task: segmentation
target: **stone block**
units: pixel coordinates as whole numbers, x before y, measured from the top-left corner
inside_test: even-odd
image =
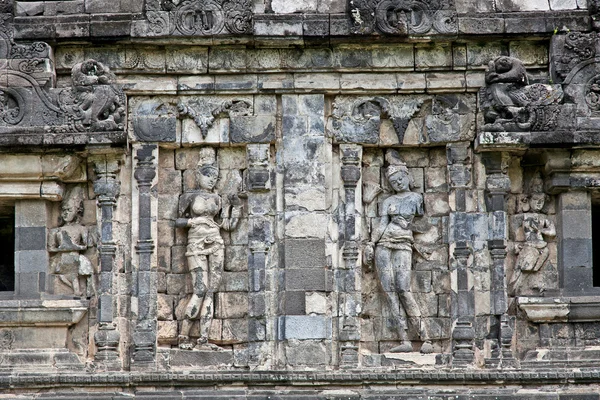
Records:
[[[285,282],[286,290],[302,290],[325,291],[331,290],[331,279],[326,272],[325,268],[303,268],[301,269],[286,269],[285,276]]]
[[[239,292],[219,292],[216,296],[215,318],[243,318],[247,316],[248,312],[248,294]]]
[[[241,91],[251,92],[255,92],[257,89],[257,76],[254,74],[249,74],[247,75],[219,75],[215,76],[215,90],[222,92],[233,91],[237,93]]]
[[[45,273],[48,269],[49,261],[48,252],[45,250],[21,250],[15,251],[15,272],[19,274],[24,273]]]
[[[180,274],[188,272],[187,265],[187,258],[185,255],[186,250],[186,246],[180,246],[173,246],[170,248],[171,254],[171,260],[170,264],[171,268],[171,272],[178,274]]]
[[[325,242],[320,239],[286,239],[284,250],[285,254],[284,259],[286,268],[322,268],[327,265],[327,261],[325,251]]]
[[[160,247],[172,247],[175,243],[175,232],[174,221],[168,221],[162,220],[164,221],[158,221],[157,226],[157,245]]]
[[[447,174],[447,167],[442,167],[440,168],[430,168],[426,169],[425,178],[425,190],[429,192],[446,192],[448,189],[446,174]]]
[[[179,196],[177,192],[176,193],[166,194],[158,194],[158,218],[161,220],[175,220],[178,216],[178,206]],[[179,183],[181,186],[181,175],[180,177]]]
[[[498,34],[504,32],[504,18],[499,17],[491,18],[476,16],[478,17],[462,17],[458,19],[459,33],[468,34]],[[482,2],[477,2],[482,4]]]
[[[167,274],[167,294],[174,295],[181,295],[190,292],[187,290],[190,285],[187,285],[186,281],[187,277],[187,274]]]
[[[275,141],[275,125],[276,127],[275,115],[271,116],[250,116],[230,117],[230,138],[232,143],[270,143]]]
[[[329,220],[327,214],[312,212],[314,213],[298,212],[286,212],[286,218],[285,235],[289,238],[314,238],[325,239],[328,230]]]
[[[216,119],[213,124],[209,128],[205,138],[203,136],[199,126],[191,119],[186,118],[182,122],[182,143],[215,143],[213,144],[221,143],[229,143],[229,119]]]
[[[248,292],[248,275],[246,271],[236,272],[232,272],[224,271],[223,274],[223,280],[221,286],[222,290],[226,292]]]
[[[285,315],[306,315],[305,300],[305,291],[294,291],[286,290],[285,295]]]
[[[430,293],[432,290],[432,271],[414,271],[413,274],[412,287],[415,292]]]
[[[159,194],[169,194],[180,193],[182,188],[182,176],[181,171],[173,169],[159,168],[158,171],[158,183],[157,183]]]
[[[425,193],[424,196],[425,213],[430,216],[441,216],[450,214],[450,209],[448,201],[448,193]]]
[[[131,32],[132,18],[132,14],[92,14],[90,17],[90,36],[97,37],[112,37],[129,36]],[[94,1],[92,0],[86,0],[86,12],[88,7],[87,1]],[[104,11],[105,11],[110,8],[105,8]]]
[[[496,4],[497,11],[506,12],[533,11],[545,11],[549,10],[549,5],[548,0],[499,0]]]
[[[46,239],[47,231],[46,227],[21,227],[17,226],[14,231],[15,237],[15,250],[46,250]]]
[[[157,279],[156,277],[157,283],[156,282],[157,292],[159,293],[166,293],[167,289],[167,286],[166,273],[162,272],[157,272]]]
[[[561,233],[561,238],[565,239],[569,238],[576,239],[592,239],[592,221],[590,212],[586,210],[562,210],[561,217],[562,222],[560,231]]]
[[[360,92],[366,90],[373,90],[395,92],[398,86],[397,82],[393,79],[394,75],[385,74],[363,73],[343,73],[340,77],[340,88],[346,91],[355,91]]]
[[[305,312],[310,315],[314,314],[319,315],[323,315],[327,313],[328,309],[328,298],[326,294],[322,292],[306,292],[305,295]]]
[[[506,33],[525,33],[542,32],[546,31],[546,22],[545,18],[541,17],[521,18],[505,18],[505,29]]]
[[[169,343],[177,340],[178,332],[178,326],[177,321],[171,321],[157,321],[157,339],[159,343],[165,343],[165,342]]]
[[[476,68],[487,69],[489,62],[500,56],[508,56],[508,50],[504,44],[492,42],[490,43],[469,43],[467,46],[467,64],[471,69]]]
[[[167,72],[188,73],[198,74],[207,72],[208,62],[208,47],[192,46],[182,47],[168,46],[166,50],[166,64]]]
[[[225,262],[224,267],[225,271],[230,271],[234,272],[239,271],[248,271],[248,251],[246,246],[234,246],[226,246],[225,251]]]
[[[173,320],[174,310],[174,300],[173,296],[161,294],[157,294],[157,319],[166,321],[169,320]]]
[[[296,339],[300,340],[317,339],[331,339],[332,333],[332,322],[330,317],[316,315],[304,316],[296,315],[292,316],[288,315],[279,317],[279,340],[283,340]]]
[[[436,69],[450,69],[452,64],[452,50],[451,46],[444,44],[436,44],[432,45],[419,45],[415,46],[415,67],[417,71],[421,70]]]
[[[329,365],[331,361],[331,351],[330,344],[326,342],[310,340],[312,341],[289,341],[285,346],[285,355],[287,364],[293,366],[310,366]]]
[[[340,75],[337,73],[324,73],[320,74],[314,73],[294,73],[294,87],[299,90],[311,91],[314,90],[324,90],[339,91],[340,87]]]
[[[224,319],[222,322],[222,335],[221,340],[223,344],[227,344],[244,343],[248,342],[248,320],[244,318],[245,319]]]
[[[198,351],[176,350],[169,350],[170,362],[170,366],[177,368],[195,369],[198,368],[208,368],[213,369],[217,367],[229,367],[233,365],[233,351],[222,351],[202,350]]]
[[[305,13],[312,13],[317,12],[317,8],[319,1],[315,0],[301,0],[292,2],[285,0],[273,0],[271,3],[271,8],[275,14],[282,14]]]
[[[432,288],[433,292],[437,294],[444,293],[450,293],[451,289],[450,272],[442,270],[432,270]]]

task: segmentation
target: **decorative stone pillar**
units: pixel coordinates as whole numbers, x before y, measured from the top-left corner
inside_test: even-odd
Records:
[[[270,153],[270,144],[249,144],[246,149],[247,153],[248,173],[247,180],[249,209],[248,214],[251,228],[249,232],[249,247],[250,251],[248,263],[249,284],[248,313],[248,362],[250,367],[254,368],[264,363],[264,354],[273,350],[263,348],[268,340],[267,325],[276,323],[268,320],[265,278],[266,279],[267,258],[273,239],[273,215],[274,211],[271,206],[271,179],[269,167]]]
[[[491,357],[485,361],[487,366],[494,367],[499,366],[514,367],[517,363],[512,353],[511,346],[513,333],[507,314],[507,285],[505,269],[506,252],[507,228],[506,196],[510,188],[510,180],[507,174],[508,164],[510,160],[510,154],[501,152],[485,153],[483,159],[487,174],[486,185],[486,204],[489,217],[489,227],[488,248],[492,261],[492,268],[490,272],[490,312],[492,320],[490,324],[491,328],[490,336],[496,341],[492,345]]]
[[[138,185],[138,240],[135,248],[138,256],[137,275],[137,287],[135,291],[138,307],[137,320],[133,335],[133,342],[131,366],[131,370],[150,369],[155,368],[156,350],[156,331],[157,327],[156,318],[156,298],[157,294],[156,285],[156,270],[152,265],[152,257],[155,247],[152,235],[152,199],[151,188],[152,182],[156,175],[155,158],[153,153],[157,150],[157,146],[145,144],[136,150],[136,156],[137,164],[135,168],[134,176]]]
[[[356,188],[361,176],[361,161],[362,149],[360,145],[342,144],[340,148],[341,162],[341,177],[344,185],[345,201],[343,224],[343,249],[342,254],[343,262],[336,272],[336,289],[339,294],[340,313],[338,331],[340,346],[340,368],[354,368],[358,366],[358,346],[360,339],[360,322],[358,316],[361,300],[359,267],[358,262],[359,257],[357,232],[356,227]]]
[[[452,365],[456,367],[463,367],[473,363],[474,359],[473,343],[475,335],[473,325],[474,311],[473,307],[474,301],[474,296],[468,285],[468,258],[471,253],[469,245],[471,228],[470,226],[471,220],[466,208],[466,200],[467,190],[471,184],[471,154],[468,143],[455,143],[447,146],[447,151],[449,186],[450,193],[454,195],[455,206],[451,218],[455,243],[453,257],[455,261],[453,267],[456,272],[456,286],[457,290],[456,297],[457,317],[452,334],[453,344],[453,352]]]
[[[111,370],[120,370],[122,365],[118,349],[120,336],[113,322],[113,301],[112,284],[114,261],[116,250],[116,245],[113,239],[113,213],[120,191],[120,182],[116,179],[120,169],[119,161],[109,156],[101,156],[92,159],[97,178],[93,186],[101,216],[100,221],[100,239],[98,247],[100,259],[100,273],[98,291],[98,330],[94,336],[97,349],[95,360],[98,369]]]

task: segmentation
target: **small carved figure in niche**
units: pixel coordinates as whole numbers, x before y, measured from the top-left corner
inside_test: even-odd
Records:
[[[529,106],[547,106],[557,104],[562,100],[563,92],[560,85],[550,85],[538,83],[530,84],[524,65],[520,60],[512,57],[501,56],[489,63],[485,78],[487,86],[482,92],[482,107],[484,112],[485,125],[482,130],[489,131],[524,131],[532,129],[537,130],[547,130],[551,128],[548,124],[555,126],[557,121],[545,121],[537,120],[536,112]]]
[[[81,130],[88,128],[92,130],[101,131],[118,130],[123,129],[123,125],[125,113],[124,102],[122,95],[113,85],[116,81],[116,77],[109,69],[101,63],[94,60],[89,60],[82,63],[76,64],[72,69],[71,76],[77,101],[73,108],[82,125]]]
[[[213,297],[221,283],[224,263],[224,241],[219,230],[231,231],[237,227],[241,210],[241,203],[239,197],[235,195],[224,197],[214,192],[219,175],[219,171],[217,166],[215,149],[209,147],[201,148],[197,172],[198,190],[182,194],[179,201],[179,213],[181,217],[176,220],[176,227],[189,228],[186,253],[188,268],[192,278],[193,293],[187,305],[179,339],[179,348],[189,350],[195,348],[221,350],[218,346],[208,343],[208,334],[213,317]],[[195,319],[199,319],[200,327],[200,336],[197,341],[197,346],[192,343],[189,336]],[[216,221],[217,216],[220,222]]]
[[[421,317],[421,312],[411,290],[412,270],[413,234],[416,224],[412,221],[416,218],[424,215],[422,194],[410,191],[413,185],[412,178],[406,166],[399,158],[396,152],[389,151],[387,158],[389,165],[386,172],[387,179],[395,193],[383,201],[379,210],[379,220],[371,235],[371,240],[365,250],[365,260],[368,266],[374,263],[379,280],[381,286],[390,306],[393,317],[398,327],[401,344],[393,348],[390,352],[412,352],[412,345],[407,335],[407,325],[401,307],[408,317]],[[424,343],[421,348],[421,353],[431,353],[433,349],[424,322],[420,321],[420,336]]]
[[[76,186],[67,191],[61,205],[60,227],[52,229],[49,234],[48,249],[49,253],[56,253],[52,263],[54,273],[59,276],[60,281],[72,289],[75,295],[82,297],[83,293],[81,289],[80,278],[86,279],[86,297],[90,297],[95,293],[94,274],[94,269],[90,261],[82,252],[86,251],[90,244],[90,238],[87,228],[79,223],[84,210],[84,193],[82,187]]]
[[[543,191],[543,182],[538,172],[532,179],[530,186],[530,195],[523,199],[522,210],[522,227],[525,238],[525,242],[516,246],[515,251],[518,256],[510,284],[513,289],[519,287],[523,278],[523,274],[530,274],[538,271],[547,263],[549,256],[548,244],[545,238],[552,238],[556,236],[556,231],[554,223],[548,219],[546,215],[541,213],[546,201],[546,195]]]

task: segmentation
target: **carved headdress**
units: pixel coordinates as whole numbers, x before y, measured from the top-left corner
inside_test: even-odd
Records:
[[[388,162],[388,166],[386,172],[386,176],[388,179],[392,176],[397,173],[402,172],[410,176],[406,163],[402,161],[397,151],[392,149],[389,149],[386,154],[386,161]]]
[[[219,170],[218,168],[215,149],[212,147],[203,147],[199,152],[199,160],[197,164],[198,171],[204,175],[214,174],[218,174]]]

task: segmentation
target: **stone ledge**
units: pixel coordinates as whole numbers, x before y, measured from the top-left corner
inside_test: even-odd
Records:
[[[600,321],[600,296],[577,296],[573,297],[560,297],[556,298],[548,297],[518,297],[517,302],[519,306],[525,313],[529,321],[536,323],[571,322],[587,322]]]
[[[67,327],[78,323],[86,313],[88,309],[88,301],[80,300],[0,300],[0,327],[11,327],[42,326],[46,327],[51,326],[62,326]]]
[[[28,372],[0,373],[0,387],[21,388],[55,388],[77,386],[81,388],[88,387],[101,387],[106,390],[112,387],[146,387],[150,385],[158,387],[171,387],[200,385],[204,386],[216,384],[220,386],[227,385],[262,384],[293,385],[297,387],[307,386],[312,388],[325,387],[335,384],[354,385],[360,388],[363,385],[409,384],[428,383],[463,386],[467,384],[488,383],[492,381],[502,381],[506,384],[563,384],[568,382],[570,385],[600,383],[600,368],[547,368],[534,366],[530,369],[492,370],[448,369],[433,370],[405,369],[390,371],[356,370],[340,372],[336,371],[246,371],[174,372],[166,373],[156,372],[88,373],[75,371],[71,372],[34,373]]]

